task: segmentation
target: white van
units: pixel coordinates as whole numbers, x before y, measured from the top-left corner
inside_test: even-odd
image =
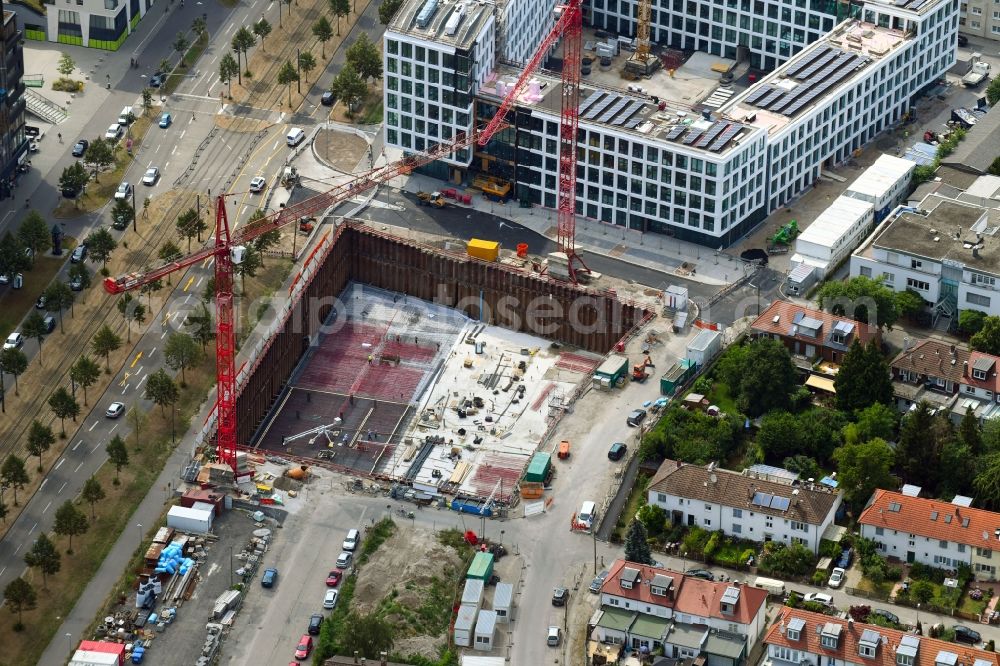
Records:
[[[286,142],[289,147],[294,147],[300,144],[305,139],[305,132],[299,128],[292,128],[286,136]]]
[[[578,515],[578,522],[586,526],[587,529],[591,529],[596,518],[596,504],[592,501],[584,501]]]
[[[360,536],[358,529],[350,529],[346,538],[342,545],[344,551],[353,551],[356,549]]]
[[[134,112],[132,106],[125,106],[121,111],[117,123],[123,126],[126,126],[133,122],[135,118]]]
[[[784,597],[786,593],[785,585],[783,581],[760,576],[755,579],[753,586],[764,589],[771,595],[778,597]]]

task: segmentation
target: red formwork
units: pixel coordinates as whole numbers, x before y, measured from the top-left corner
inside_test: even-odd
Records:
[[[365,370],[369,355],[378,343],[383,333],[382,329],[373,326],[349,322],[335,332],[324,336],[308,360],[307,365],[296,383],[299,387],[317,390],[347,393],[358,375]]]
[[[437,352],[437,348],[419,344],[407,342],[401,335],[399,340],[392,338],[386,342],[382,352],[383,356],[398,356],[402,362],[409,362],[429,365],[433,360]]]
[[[416,390],[424,376],[426,370],[385,364],[384,363],[371,368],[357,386],[357,395],[406,403],[415,397]]]
[[[600,362],[600,358],[569,352],[562,352],[557,359],[555,365],[561,369],[588,374],[596,368]]]
[[[491,495],[499,482],[500,486],[494,499],[503,501],[507,501],[515,490],[518,481],[527,462],[526,457],[509,454],[493,453],[484,455],[477,463],[475,471],[468,484],[476,496],[486,498]]]

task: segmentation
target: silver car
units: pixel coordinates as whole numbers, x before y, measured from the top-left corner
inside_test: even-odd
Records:
[[[149,167],[146,171],[142,179],[142,184],[149,186],[155,185],[159,177],[159,172],[158,167]]]
[[[124,180],[119,186],[115,192],[114,197],[116,200],[128,198],[131,194],[132,190],[131,184]]]

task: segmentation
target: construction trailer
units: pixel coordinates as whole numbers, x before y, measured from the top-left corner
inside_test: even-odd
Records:
[[[493,643],[496,631],[497,617],[497,613],[492,610],[484,610],[479,613],[474,632],[474,642],[473,649],[487,652],[493,650]]]
[[[698,365],[693,361],[689,359],[683,359],[671,366],[660,379],[660,390],[662,395],[671,396],[691,379],[697,371]]]
[[[494,564],[494,554],[486,552],[477,552],[467,572],[466,579],[473,579],[482,581],[485,583],[489,581],[493,574]]]
[[[525,478],[527,482],[544,483],[547,481],[551,471],[551,454],[543,452],[538,452],[533,455],[528,466]]]
[[[497,615],[497,622],[507,624],[512,620],[513,602],[513,584],[504,582],[498,582],[495,588],[492,606]]]
[[[616,354],[612,354],[595,370],[592,378],[594,388],[601,389],[609,389],[613,387],[624,385],[628,375],[629,369],[629,361],[627,357]]]
[[[896,206],[904,202],[909,193],[913,172],[916,167],[916,162],[886,154],[883,154],[855,180],[847,188],[842,195],[872,204],[874,211],[874,223],[884,220]]]
[[[105,641],[82,641],[69,662],[69,666],[122,666],[125,662],[125,644]]]
[[[485,586],[485,582],[479,579],[467,578],[465,584],[461,601],[461,605],[466,606],[474,606],[478,611],[482,606]]]
[[[459,608],[454,625],[454,641],[456,645],[464,647],[471,647],[473,640],[473,634],[476,623],[476,619],[478,611],[477,607],[464,605]]]
[[[702,329],[688,345],[686,351],[686,358],[694,362],[700,367],[705,365],[709,362],[721,351],[722,345],[722,336],[721,332],[710,329]]]
[[[211,531],[213,516],[213,511],[208,509],[191,507],[173,506],[167,514],[167,525],[181,532],[192,534],[204,534]]]

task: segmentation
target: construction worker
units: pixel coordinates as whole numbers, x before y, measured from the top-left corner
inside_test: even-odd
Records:
[[[371,366],[373,363],[373,355],[369,354],[368,357],[368,364]]]

